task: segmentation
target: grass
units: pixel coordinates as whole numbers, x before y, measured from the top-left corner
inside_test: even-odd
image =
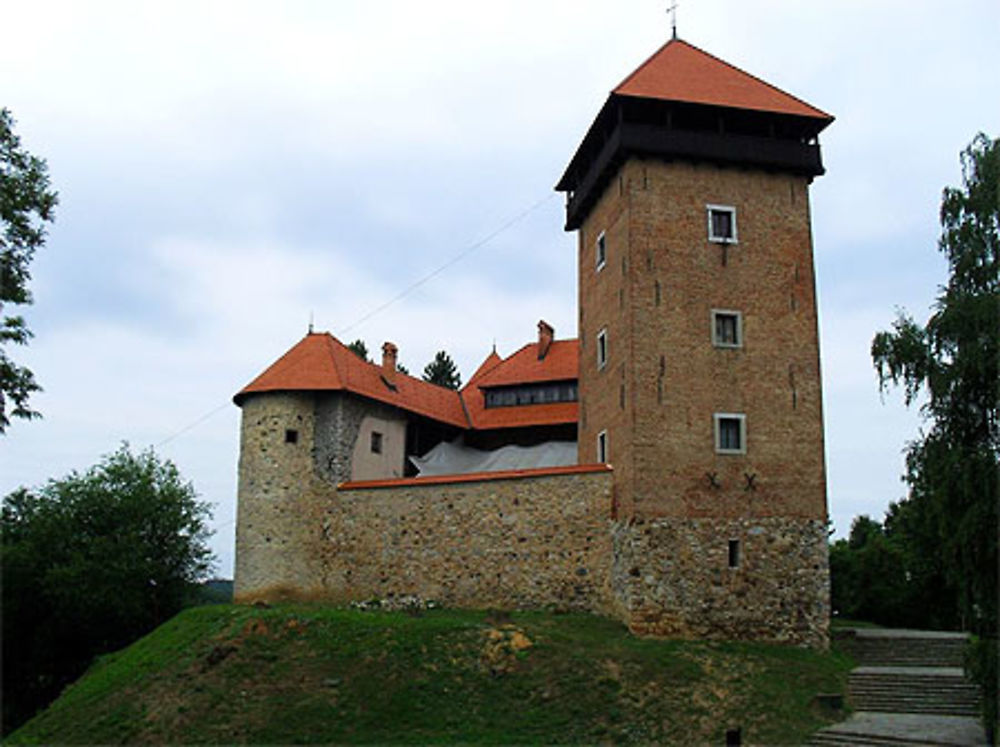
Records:
[[[634,638],[618,622],[586,614],[507,613],[437,610],[414,616],[403,613],[358,611],[314,605],[286,605],[264,609],[224,604],[190,609],[125,650],[103,658],[51,706],[9,737],[7,743],[456,743],[722,742],[726,729],[741,727],[745,743],[799,743],[830,719],[811,702],[818,692],[843,692],[850,660],[839,654],[760,644],[664,641]]]

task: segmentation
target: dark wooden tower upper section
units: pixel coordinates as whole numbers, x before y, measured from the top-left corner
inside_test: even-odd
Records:
[[[814,177],[824,173],[817,136],[834,117],[683,41],[671,39],[612,91],[555,188],[567,193],[566,231],[578,229],[620,165],[630,156],[717,163],[793,173]]]

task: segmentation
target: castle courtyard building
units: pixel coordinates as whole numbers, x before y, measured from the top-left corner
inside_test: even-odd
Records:
[[[833,117],[680,39],[672,39],[612,90],[555,187],[566,194],[566,230],[576,231],[579,298],[578,338],[558,340],[551,325],[539,321],[537,339],[504,359],[492,351],[460,392],[438,387],[397,372],[395,344],[385,343],[381,365],[364,361],[329,334],[309,334],[233,398],[242,409],[236,575],[237,599],[316,598],[338,601],[411,595],[459,606],[557,606],[618,615],[638,634],[766,640],[820,646],[826,643],[829,609],[823,429],[809,184],[824,171],[817,137]]]

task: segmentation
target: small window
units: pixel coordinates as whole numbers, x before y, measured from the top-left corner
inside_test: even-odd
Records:
[[[735,348],[742,347],[743,342],[742,323],[742,315],[739,311],[712,310],[712,342],[715,347]]]
[[[708,238],[710,242],[725,243],[737,243],[736,209],[730,206],[707,205],[708,221]]]
[[[601,430],[597,436],[597,459],[598,463],[608,463],[608,439],[606,430]]]
[[[740,564],[740,541],[737,539],[730,539],[728,543],[728,564],[729,568],[738,568]]]
[[[296,444],[298,440],[298,431],[294,429],[285,429],[285,443],[292,444]]]
[[[713,416],[714,422],[714,429],[715,451],[720,454],[746,454],[746,417],[742,414],[717,413]]]
[[[383,445],[383,435],[379,432],[373,431],[371,434],[370,444],[371,452],[377,454],[381,454]]]
[[[605,267],[607,258],[606,251],[606,239],[605,232],[602,231],[598,236],[595,245],[595,263],[596,271],[600,271]]]
[[[607,333],[607,329],[602,329],[597,336],[597,365],[599,370],[604,369],[607,363],[608,356]]]

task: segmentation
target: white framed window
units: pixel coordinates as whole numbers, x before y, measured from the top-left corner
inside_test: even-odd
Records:
[[[602,430],[597,435],[597,463],[607,463],[609,455],[608,446],[608,438],[606,430]]]
[[[714,413],[713,418],[714,441],[716,454],[746,454],[746,414],[730,413]]]
[[[737,243],[738,239],[736,213],[736,207],[710,204],[706,206],[708,226],[708,241],[718,243]]]
[[[743,346],[742,314],[738,311],[719,309],[711,309],[711,325],[712,344],[717,347],[730,348],[739,348]]]
[[[596,342],[597,364],[598,370],[604,369],[607,363],[608,357],[608,349],[607,332],[606,328],[603,328],[598,332]]]
[[[599,272],[605,267],[607,259],[606,234],[603,230],[598,236],[595,243],[595,271]]]

